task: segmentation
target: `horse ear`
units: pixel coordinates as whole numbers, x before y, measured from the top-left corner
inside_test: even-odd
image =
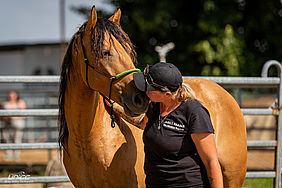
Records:
[[[91,10],[91,11],[88,21],[87,26],[88,26],[90,31],[92,31],[94,28],[97,22],[97,14],[95,8],[95,6],[93,6]]]
[[[120,23],[121,11],[119,8],[108,20],[112,21],[114,23],[119,26],[120,26]]]

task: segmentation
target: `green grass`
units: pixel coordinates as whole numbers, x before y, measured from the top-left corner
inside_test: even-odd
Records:
[[[242,187],[247,188],[273,188],[273,179],[246,179],[244,183],[244,186]]]

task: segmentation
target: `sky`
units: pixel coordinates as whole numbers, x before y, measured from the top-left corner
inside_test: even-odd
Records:
[[[60,12],[59,10],[60,0],[0,0],[0,45],[15,44],[26,44],[50,42],[60,42]],[[114,6],[109,4],[107,0],[65,0],[65,20],[66,40],[69,40],[71,37],[77,30],[81,24],[85,21],[84,17],[72,11],[70,7],[75,6],[83,5],[91,7],[95,5],[96,9],[104,10],[109,12],[113,12],[117,9]]]

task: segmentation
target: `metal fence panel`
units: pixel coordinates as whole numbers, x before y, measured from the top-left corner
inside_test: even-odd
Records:
[[[276,61],[268,61],[263,68],[263,77],[188,77],[184,76],[183,79],[192,78],[204,78],[215,82],[225,87],[249,88],[254,87],[278,88],[279,92],[278,98],[279,105],[277,106],[281,107],[282,95],[282,88],[281,84],[282,72],[281,64]],[[263,109],[241,109],[244,115],[277,115],[279,119],[278,124],[278,140],[262,141],[248,141],[247,143],[248,147],[276,147],[276,167],[275,171],[263,172],[247,172],[246,178],[275,178],[275,188],[281,187],[281,173],[282,127],[282,112],[278,108],[275,112],[271,108]],[[57,84],[60,80],[59,76],[0,76],[0,83],[53,83]],[[0,184],[15,183],[40,183],[63,182],[70,182],[69,178],[66,176],[43,176],[39,177],[29,177],[25,179],[13,178],[0,178]],[[58,109],[27,109],[25,110],[0,110],[0,116],[58,116]],[[42,143],[38,144],[32,143],[34,144],[0,144],[0,150],[13,149],[58,149],[58,143]],[[274,77],[270,78],[266,77],[268,68],[273,65],[279,68],[280,77]]]

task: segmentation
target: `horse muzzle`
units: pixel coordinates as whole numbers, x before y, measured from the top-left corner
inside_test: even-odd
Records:
[[[138,116],[146,112],[148,108],[149,104],[149,99],[145,93],[141,91],[136,88],[133,82],[130,82],[126,88],[126,92],[123,92],[122,97],[122,101],[125,114],[129,116],[134,117]]]

